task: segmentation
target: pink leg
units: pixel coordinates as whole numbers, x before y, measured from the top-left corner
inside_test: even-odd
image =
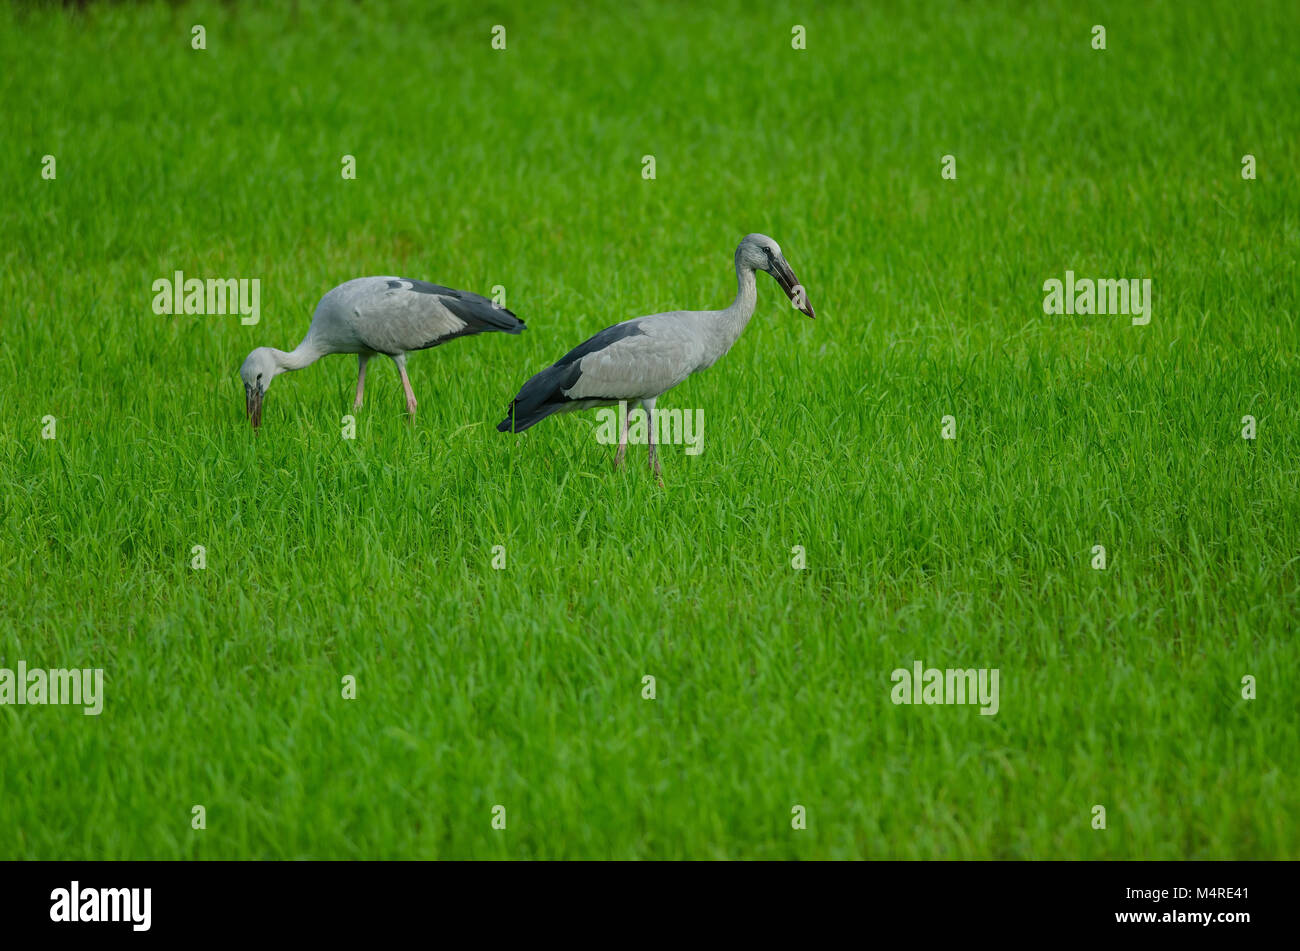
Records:
[[[663,486],[660,465],[657,457],[654,436],[655,427],[654,420],[655,397],[641,402],[646,413],[649,453],[649,464],[659,485]]]
[[[628,412],[626,403],[622,402],[618,405],[621,418],[621,436],[614,463],[614,469],[620,468],[624,460],[627,446],[628,426]]]
[[[354,405],[354,409],[358,409],[362,406],[365,375],[367,363],[370,358],[369,354],[361,354],[359,357],[359,374]]]
[[[415,414],[418,405],[407,374],[405,363],[405,354],[401,354],[393,359],[398,366],[406,398],[408,413]]]

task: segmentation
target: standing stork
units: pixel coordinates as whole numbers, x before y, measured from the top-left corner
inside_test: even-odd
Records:
[[[519,334],[526,325],[508,310],[479,295],[417,280],[384,276],[355,278],[328,291],[317,305],[308,332],[300,344],[291,353],[264,346],[252,350],[239,370],[246,392],[247,413],[254,428],[260,427],[264,395],[273,378],[285,371],[302,369],[328,353],[357,353],[359,370],[354,409],[361,408],[367,362],[377,353],[391,357],[399,370],[409,412],[414,414],[418,405],[405,368],[407,352],[434,347],[454,338],[494,331]]]
[[[774,277],[800,311],[812,319],[814,311],[776,241],[763,234],[748,234],[735,251],[735,268],[739,287],[735,300],[727,309],[710,311],[677,311],[626,320],[601,331],[528,380],[510,404],[507,417],[496,428],[503,432],[522,432],[552,414],[625,402],[639,402],[647,414],[649,464],[657,477],[661,474],[654,443],[654,407],[657,398],[692,374],[711,366],[732,347],[754,314],[757,296],[755,272],[762,269]],[[620,467],[626,452],[627,419],[623,413],[620,438],[614,468]]]

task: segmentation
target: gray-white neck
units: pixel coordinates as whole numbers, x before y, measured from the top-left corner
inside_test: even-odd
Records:
[[[713,322],[718,332],[718,337],[724,354],[732,346],[744,330],[755,312],[757,296],[755,270],[737,260],[736,265],[738,292],[732,304],[726,309],[716,312],[717,316]]]
[[[292,352],[282,351],[274,348],[270,348],[278,366],[284,371],[296,370],[304,368],[317,360],[327,352],[317,346],[308,335]]]

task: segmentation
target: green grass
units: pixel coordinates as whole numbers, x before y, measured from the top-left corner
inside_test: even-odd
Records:
[[[303,6],[302,14],[223,4],[0,9],[0,329],[0,666],[104,667],[106,709],[0,706],[0,857],[1300,858],[1300,799],[1297,211],[1300,19],[1292,3],[1077,4],[646,5]],[[618,474],[588,412],[507,437],[493,427],[522,381],[592,333],[627,316],[729,303],[734,245],[750,230],[778,239],[819,313],[809,322],[760,274],[758,313],[729,356],[663,397],[660,408],[705,408],[704,454],[665,449],[665,489],[654,484],[639,450]],[[294,347],[324,291],[350,277],[387,272],[485,292],[500,283],[529,331],[455,341],[409,361],[421,413],[410,423],[392,364],[374,362],[354,442],[340,439],[356,361],[337,356],[275,382],[257,436],[245,422],[237,366],[254,346]],[[968,706],[894,706],[889,672],[913,663],[1001,670],[1000,713],[986,718]],[[1043,282],[1065,273],[1154,280],[1153,320],[1043,315]],[[155,316],[150,284],[179,268],[191,276],[260,278],[263,318]],[[207,51],[189,49],[192,23],[206,25]],[[792,24],[808,27],[808,50],[791,50]],[[340,179],[341,155],[357,156],[357,180]],[[1092,24],[1107,26],[1107,51],[1090,48]],[[489,48],[495,23],[508,27],[506,52]],[[957,156],[957,181],[940,179],[943,154]],[[57,180],[40,179],[42,155],[57,156]],[[1257,156],[1258,180],[1242,181],[1243,154]],[[207,830],[190,829],[192,805],[206,806]],[[1107,546],[1108,570],[1089,567],[1095,544]],[[807,807],[808,829],[791,830],[793,805]],[[190,569],[195,544],[207,546],[207,570]],[[657,156],[657,180],[641,179],[644,154]],[[1239,436],[1245,414],[1258,418],[1256,441]],[[491,829],[493,805],[506,805],[507,830]],[[357,677],[358,699],[341,699],[343,676]]]

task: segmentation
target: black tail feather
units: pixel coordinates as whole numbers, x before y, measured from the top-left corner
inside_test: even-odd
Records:
[[[508,408],[508,415],[496,428],[502,432],[522,432],[549,416],[560,411],[571,401],[563,395],[563,390],[572,386],[576,375],[576,366],[554,365],[539,372],[526,382]]]

